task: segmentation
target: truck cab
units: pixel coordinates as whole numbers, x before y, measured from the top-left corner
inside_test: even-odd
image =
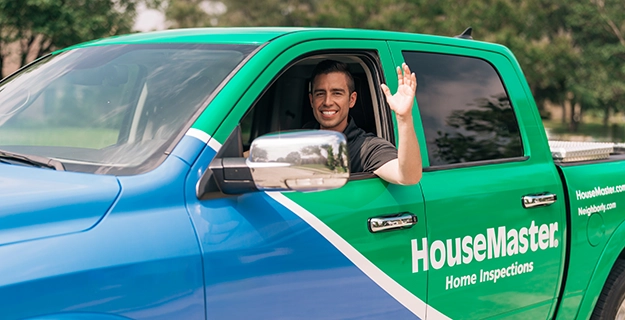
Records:
[[[378,318],[383,319],[584,318],[622,310],[617,282],[625,235],[619,203],[625,190],[622,155],[612,154],[600,159],[572,161],[555,159],[529,88],[512,53],[503,46],[466,39],[370,30],[263,28],[220,29],[212,28],[166,31],[104,39],[64,49],[36,61],[0,83],[0,176],[2,186],[0,223],[0,312],[8,319],[103,319]],[[397,90],[396,66],[406,63],[416,74],[418,83],[413,118],[423,162],[423,178],[415,185],[393,185],[370,173],[349,173],[344,137],[304,128],[314,119],[308,97],[313,67],[327,58],[347,63],[356,83],[357,101],[349,116],[363,130],[398,145],[397,124],[379,85],[383,83]]]

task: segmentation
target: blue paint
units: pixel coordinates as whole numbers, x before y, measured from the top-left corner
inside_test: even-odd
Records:
[[[60,314],[48,315],[39,317],[24,319],[27,320],[129,320],[129,318],[125,317],[118,316],[106,314],[90,313],[58,313]]]
[[[98,222],[114,202],[120,190],[119,184],[116,177],[69,172],[16,165],[0,164],[0,245],[45,237],[87,230]]]
[[[20,235],[0,246],[0,319],[65,320],[101,319],[294,319],[356,318],[369,319],[408,319],[416,317],[370,279],[321,235],[295,214],[262,192],[199,202],[195,194],[195,186],[216,153],[196,138],[184,137],[181,143],[160,167],[141,175],[115,177],[12,166],[0,166],[0,175],[5,198],[0,216],[6,223],[0,230],[0,237],[5,237],[20,224],[37,229],[24,229]]]
[[[169,157],[160,167],[143,175],[119,177],[121,188],[119,198],[108,212],[94,204],[93,208],[103,217],[98,224],[84,231],[0,246],[0,319],[19,319],[64,313],[96,313],[138,319],[205,319],[202,265],[197,239],[184,204],[183,186],[189,167],[177,157]],[[94,183],[111,178],[117,184],[115,177],[88,176]],[[86,205],[81,209],[87,212],[91,209]],[[98,186],[88,186],[97,190]]]
[[[179,158],[186,163],[190,165],[197,159],[199,153],[206,147],[206,143],[193,136],[185,135],[180,141],[174,149],[172,150],[171,155]]]
[[[376,284],[315,230],[295,214],[262,192],[211,200],[199,201],[195,196],[195,186],[198,175],[206,170],[206,166],[215,155],[214,151],[207,147],[193,168],[186,185],[188,207],[200,241],[204,263],[206,294],[206,311],[209,319],[323,319],[336,318],[391,319],[413,319],[417,317]]]

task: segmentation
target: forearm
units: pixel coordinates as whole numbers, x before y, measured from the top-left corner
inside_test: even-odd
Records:
[[[422,175],[422,164],[420,150],[414,127],[413,118],[411,114],[403,116],[396,115],[397,123],[399,145],[398,146],[398,164],[399,182],[402,184],[414,184],[418,183]]]
[[[405,185],[418,183],[422,175],[422,165],[420,151],[414,128],[412,113],[413,106],[417,84],[416,75],[410,72],[408,65],[403,63],[401,68],[397,66],[398,86],[396,94],[392,95],[389,88],[384,84],[381,85],[383,91],[390,108],[394,111],[396,116],[399,142],[398,147],[398,159],[390,161],[375,171],[373,172],[388,182]]]

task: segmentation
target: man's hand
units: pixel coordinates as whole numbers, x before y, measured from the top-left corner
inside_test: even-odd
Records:
[[[398,146],[398,158],[388,162],[376,170],[374,174],[387,181],[396,184],[408,185],[418,183],[422,175],[422,165],[419,147],[414,128],[412,112],[417,83],[415,74],[411,72],[407,64],[403,63],[401,68],[397,66],[398,86],[398,91],[392,96],[389,87],[382,83],[381,87],[386,97],[387,102],[396,115],[398,136],[399,141]]]
[[[395,111],[396,115],[399,117],[411,116],[415,93],[417,86],[416,75],[411,72],[407,64],[403,63],[401,68],[397,66],[398,86],[398,91],[392,96],[390,89],[384,84],[380,85],[386,97],[387,102],[392,110]]]

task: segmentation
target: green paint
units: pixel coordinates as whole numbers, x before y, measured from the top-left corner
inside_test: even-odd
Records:
[[[304,207],[345,239],[357,250],[393,279],[424,301],[427,287],[427,273],[412,273],[412,267],[410,243],[412,239],[419,239],[425,236],[425,228],[426,224],[420,185],[404,187],[386,184],[377,178],[350,182],[341,189],[315,193],[289,193],[285,195]],[[378,233],[374,234],[368,231],[367,222],[369,218],[402,212],[410,212],[416,215],[418,220],[417,225],[410,229]]]
[[[88,42],[69,47],[62,50],[67,50],[84,47],[118,44],[145,44],[168,43],[206,43],[217,44],[221,43],[226,44],[262,44],[286,33],[301,30],[296,28],[213,28],[195,29],[191,28],[189,29],[168,30],[117,36]]]
[[[291,199],[316,216],[395,281],[442,313],[452,318],[510,317],[515,318],[587,318],[591,313],[604,282],[625,241],[621,200],[624,194],[613,194],[591,199],[577,199],[576,191],[588,191],[600,187],[624,185],[621,162],[616,162],[562,167],[571,208],[568,225],[563,184],[551,157],[542,123],[528,85],[518,63],[508,49],[499,45],[453,38],[369,30],[258,28],[252,29],[192,29],[131,35],[90,42],[75,47],[118,44],[183,43],[235,43],[264,45],[232,77],[215,96],[193,125],[223,143],[265,89],[293,62],[308,54],[325,50],[366,50],[374,53],[381,66],[384,80],[394,92],[397,87],[395,67],[403,62],[402,50],[451,54],[484,59],[496,69],[506,89],[520,127],[524,158],[497,164],[477,164],[473,166],[426,171],[420,184],[415,186],[391,186],[377,178],[353,180],[341,189],[311,193],[284,193]],[[539,249],[519,253],[513,248],[483,260],[473,257],[465,262],[452,264],[450,258],[440,256],[441,248],[456,250],[456,239],[469,239],[472,248],[477,246],[478,237],[497,242],[503,229],[506,233],[502,241],[508,244],[519,240],[509,239],[509,233],[531,232]],[[367,230],[367,218],[409,211],[418,217],[418,224],[410,229],[373,234]],[[526,209],[521,206],[521,196],[547,191],[556,194],[559,201],[548,207]],[[421,147],[425,168],[429,167],[421,115],[417,106],[414,111],[415,126]],[[417,259],[418,271],[414,273],[412,244],[422,251],[425,238],[428,252],[439,250],[427,261]],[[590,216],[578,214],[578,210],[615,202],[618,208]],[[566,245],[571,245],[568,277],[563,279]],[[512,268],[524,271],[493,279],[494,271],[509,272]],[[564,285],[562,302],[555,316],[556,302]],[[485,245],[483,252],[493,251],[493,243]]]
[[[588,217],[587,230],[588,241],[592,246],[596,246],[601,243],[604,239],[605,233],[605,224],[601,213],[594,213]]]
[[[516,60],[506,48],[481,42],[430,36],[373,31],[311,29],[285,34],[269,42],[249,60],[217,96],[193,127],[213,133],[216,140],[223,142],[262,92],[292,61],[308,53],[326,49],[368,49],[376,52],[391,90],[397,87],[394,67],[403,62],[402,49],[467,56],[485,60],[497,70],[509,96],[519,125],[525,159],[504,163],[425,172],[420,185],[409,187],[388,185],[378,179],[355,180],[338,190],[313,193],[285,193],[288,197],[318,217],[391,278],[421,299],[451,318],[511,317],[516,318],[549,318],[554,316],[556,301],[562,287],[568,228],[571,228],[571,262],[558,317],[571,318],[582,304],[580,316],[584,318],[591,311],[612,264],[624,246],[621,242],[608,249],[605,244],[623,218],[604,218],[604,223],[596,221],[590,224],[573,214],[571,225],[567,225],[563,185],[551,157],[542,123],[530,90]],[[412,239],[420,246],[424,237],[430,246],[437,240],[454,244],[456,240],[500,231],[503,225],[506,231],[536,228],[536,240],[543,225],[548,228],[557,244],[542,249],[450,266],[447,260],[441,268],[430,267],[427,271],[412,272]],[[594,181],[606,181],[614,185],[619,184],[616,173],[621,163],[590,165],[563,168],[571,189],[595,187],[588,177],[591,172]],[[416,213],[420,222],[411,229],[372,235],[366,228],[367,218],[405,211]],[[548,207],[525,209],[521,206],[521,196],[546,191],[556,193],[557,203]],[[429,166],[419,110],[415,108],[415,128],[420,141],[425,167]],[[525,272],[494,280],[491,271],[514,268]],[[593,295],[583,296],[584,290],[592,290]],[[604,254],[601,266],[597,261]],[[625,228],[620,236],[625,238]],[[577,205],[573,200],[571,209]]]
[[[623,208],[625,208],[625,192],[617,192],[617,186],[620,190],[625,183],[625,178],[622,174],[623,166],[622,162],[611,162],[586,165],[567,166],[561,167],[568,187],[568,195],[571,205],[571,243],[570,264],[568,280],[565,287],[565,297],[586,291],[579,312],[579,318],[589,317],[613,263],[622,250],[624,242],[615,240],[622,237]],[[617,208],[607,209],[609,204],[615,204]],[[602,209],[600,212],[592,213],[593,208]],[[592,216],[601,215],[601,221]],[[566,298],[562,303],[567,303]]]

